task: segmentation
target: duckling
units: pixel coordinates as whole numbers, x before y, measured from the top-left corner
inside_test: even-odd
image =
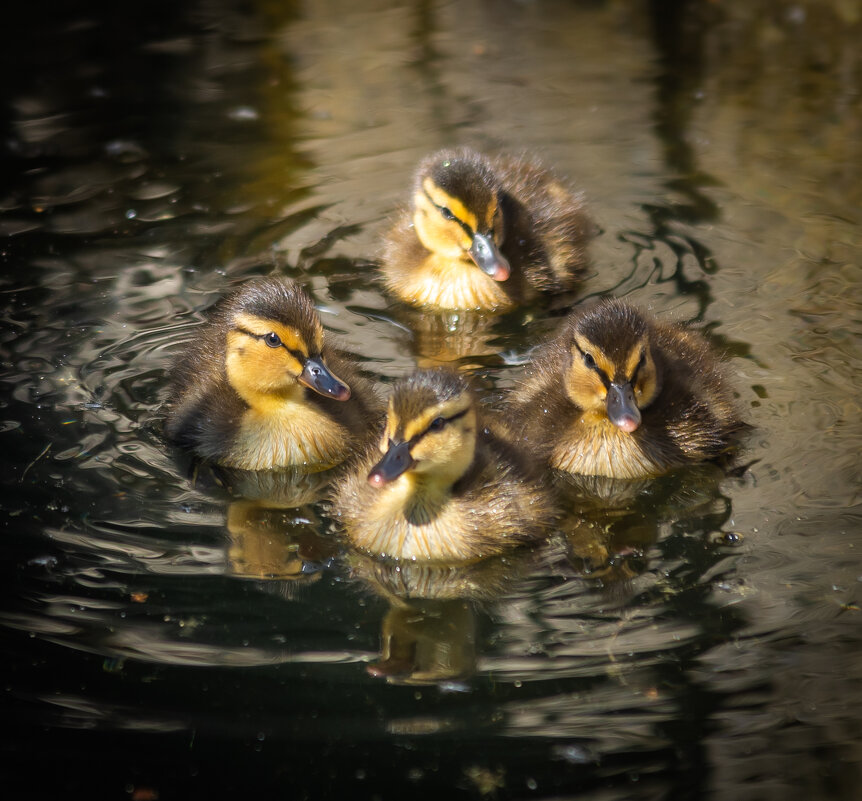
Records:
[[[724,368],[701,335],[672,324],[655,321],[621,300],[605,300],[584,311],[574,311],[565,321],[559,334],[536,356],[523,387],[515,391],[508,408],[525,446],[545,458],[553,468],[571,473],[631,480],[659,475],[675,467],[715,457],[729,448],[734,435],[742,426]]]
[[[534,298],[538,293],[569,291],[577,284],[586,263],[585,245],[594,231],[580,198],[546,168],[526,158],[502,157],[490,158],[471,149],[443,150],[422,160],[415,175],[411,209],[405,209],[384,241],[381,270],[388,291],[411,305],[450,310],[506,311]]]
[[[530,464],[507,439],[505,431],[484,415],[464,378],[446,370],[417,371],[394,387],[379,448],[374,448],[361,459],[336,490],[333,507],[352,543],[360,550],[397,559],[460,562],[475,560],[547,535],[557,516],[550,493],[533,477]]]
[[[169,438],[204,459],[226,467],[254,471],[297,466],[309,471],[322,470],[344,461],[375,419],[376,403],[368,383],[361,377],[350,362],[325,342],[323,328],[309,296],[296,284],[283,276],[251,280],[218,304],[175,364],[165,429]]]

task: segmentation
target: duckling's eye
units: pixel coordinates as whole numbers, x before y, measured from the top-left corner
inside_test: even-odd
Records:
[[[445,418],[441,417],[437,417],[428,425],[427,431],[434,432],[442,430],[447,422]]]
[[[583,360],[586,367],[593,370],[596,366],[595,360],[591,354],[587,352],[583,354]]]
[[[264,341],[269,347],[274,348],[280,347],[282,344],[280,337],[274,332],[270,332],[263,336]]]
[[[456,218],[454,214],[451,210],[446,207],[440,206],[439,210],[444,219],[451,221],[454,221]]]

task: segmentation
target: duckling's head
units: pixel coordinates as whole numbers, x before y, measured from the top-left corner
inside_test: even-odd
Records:
[[[464,379],[452,372],[441,370],[424,370],[415,373],[395,386],[389,403],[385,429],[379,445],[382,457],[370,471],[368,481],[373,487],[382,487],[406,475],[413,480],[425,481],[442,486],[451,486],[466,472],[475,457],[477,418],[474,397]]]
[[[658,395],[661,383],[660,375],[651,346],[651,329],[646,319],[633,307],[619,300],[606,300],[582,313],[576,313],[569,318],[560,341],[568,351],[568,366],[563,377],[566,395],[589,417],[608,420],[626,433],[634,432],[641,424],[642,412]]]
[[[478,153],[467,148],[436,153],[421,163],[417,172],[413,200],[413,222],[418,238],[428,250],[445,258],[474,264],[495,281],[505,281],[510,275],[510,263],[500,251],[504,233],[499,182],[488,160]]]
[[[306,387],[323,396],[338,401],[350,399],[350,388],[327,368],[323,356],[323,328],[309,296],[296,284],[285,278],[271,277],[248,282],[226,301],[221,310],[221,324],[226,333],[225,363],[228,380],[241,397],[255,406],[268,399],[277,400],[295,394]]]

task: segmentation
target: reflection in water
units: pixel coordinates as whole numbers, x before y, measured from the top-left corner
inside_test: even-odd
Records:
[[[324,498],[334,478],[338,473],[338,467],[327,471],[307,472],[301,469],[292,469],[257,471],[246,471],[215,466],[204,463],[196,463],[193,477],[195,486],[203,491],[224,490],[234,497],[258,502],[261,506],[286,509],[306,506],[317,502]]]
[[[652,32],[658,55],[659,72],[656,76],[656,103],[653,115],[658,140],[663,146],[664,158],[670,178],[665,184],[672,202],[643,204],[653,227],[645,248],[637,234],[627,237],[635,249],[635,260],[639,263],[655,254],[654,243],[668,247],[673,257],[659,270],[659,260],[649,279],[659,284],[670,282],[675,293],[682,297],[693,296],[697,302],[697,314],[693,319],[700,321],[713,300],[711,284],[704,278],[719,268],[709,247],[688,233],[688,227],[716,222],[720,212],[707,190],[717,182],[698,168],[696,152],[687,139],[691,114],[701,81],[704,39],[708,31],[709,13],[702,10],[702,4],[683,0],[673,0],[669,3],[650,2]]]
[[[393,682],[409,684],[431,684],[470,677],[475,670],[476,628],[475,614],[467,602],[456,600],[414,600],[391,606],[383,618],[381,629],[381,655],[378,661],[368,666],[369,674]]]
[[[331,541],[320,536],[317,532],[320,522],[312,508],[307,507],[289,515],[282,509],[272,509],[254,502],[234,501],[228,507],[226,526],[231,539],[227,555],[231,575],[252,579],[290,581],[285,590],[290,594],[298,583],[310,583],[322,577],[320,571],[329,564],[336,554],[336,549]]]
[[[451,565],[405,561],[397,562],[378,559],[356,552],[349,555],[351,577],[360,580],[363,587],[387,600],[389,607],[381,623],[381,658],[367,667],[369,674],[376,677],[385,677],[389,683],[408,684],[428,684],[468,679],[476,670],[477,648],[477,607],[499,602],[503,595],[517,590],[524,575],[538,565],[545,568],[548,562],[541,549],[522,548],[513,552],[462,565]]]
[[[165,798],[290,793],[300,797],[672,798],[855,799],[862,780],[859,595],[859,402],[860,104],[860,13],[853,2],[592,3],[232,4],[208,0],[190,4],[21,6],[21,23],[3,27],[0,116],[5,176],[0,213],[4,473],[2,587],[4,777],[27,780],[28,796],[112,797],[148,788]],[[556,322],[545,307],[484,324],[400,316],[373,277],[380,235],[403,197],[405,178],[424,154],[458,143],[489,150],[527,149],[578,181],[602,230],[582,298],[613,291],[674,320],[700,319],[730,352],[751,425],[743,469],[688,472],[622,488],[588,480],[559,483],[569,516],[559,535],[523,562],[469,566],[446,576],[358,561],[332,537],[317,487],[260,475],[215,477],[180,466],[160,435],[166,367],[207,306],[240,280],[278,270],[307,285],[325,325],[384,384],[410,371],[420,358],[479,369],[482,392],[495,400],[516,381],[512,367]]]
[[[459,369],[470,370],[482,365],[499,361],[498,332],[494,316],[480,312],[462,311],[458,312],[422,311],[400,306],[395,309],[396,320],[410,333],[405,338],[419,368],[453,367],[456,362]]]
[[[599,579],[605,588],[630,586],[632,580],[649,568],[650,556],[658,542],[671,536],[676,528],[685,531],[690,535],[699,530],[705,544],[712,542],[735,544],[738,540],[736,533],[723,531],[731,516],[731,501],[721,493],[721,484],[725,477],[724,471],[716,464],[706,463],[653,480],[625,480],[557,473],[555,479],[567,514],[560,527],[566,535],[570,556],[578,570],[591,579]]]

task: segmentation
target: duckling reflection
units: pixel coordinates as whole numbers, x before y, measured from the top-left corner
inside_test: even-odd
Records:
[[[585,310],[570,314],[558,335],[539,352],[528,370],[525,384],[514,394],[508,408],[527,446],[544,457],[551,466],[565,472],[621,479],[635,479],[660,475],[673,468],[717,457],[728,450],[742,425],[724,367],[700,334],[653,320],[621,300],[604,300]]]
[[[198,462],[195,466],[194,482],[199,488],[216,487],[228,493],[231,498],[257,502],[261,506],[279,509],[297,508],[316,503],[324,498],[340,471],[340,467],[323,471],[309,472],[303,468],[256,471],[239,470]]]
[[[730,517],[730,503],[720,488],[726,476],[721,466],[711,463],[703,463],[690,468],[681,469],[652,480],[623,480],[592,476],[581,476],[557,472],[554,478],[562,506],[567,510],[560,527],[568,543],[570,562],[587,578],[601,580],[604,585],[625,593],[629,581],[649,568],[649,551],[681,524],[688,530],[710,534],[721,529]]]
[[[429,369],[440,367],[465,370],[484,365],[500,363],[500,346],[497,341],[501,334],[496,324],[497,319],[483,312],[463,311],[420,310],[407,307],[401,307],[394,310],[394,318],[410,332],[408,347],[414,356],[418,367]]]
[[[534,550],[524,548],[467,565],[445,565],[415,562],[388,562],[356,552],[348,554],[351,575],[367,590],[386,599],[390,605],[381,623],[381,658],[367,667],[369,674],[393,684],[428,684],[467,679],[475,673],[477,656],[477,606],[495,600],[513,587],[539,559]]]
[[[201,458],[226,467],[250,470],[298,467],[311,471],[325,469],[343,461],[361,441],[375,418],[377,407],[371,388],[348,359],[325,342],[323,328],[309,296],[291,280],[277,276],[252,280],[216,305],[195,338],[178,359],[171,374],[172,390],[165,427],[168,437]]]
[[[229,469],[205,463],[197,463],[194,483],[196,488],[225,498],[227,543],[227,570],[231,576],[258,581],[261,589],[291,598],[296,597],[303,587],[317,581],[337,556],[338,548],[334,541],[321,535],[322,525],[315,505],[325,497],[339,468],[313,473],[297,470],[246,471]]]
[[[309,506],[298,509],[275,508],[252,501],[234,501],[228,506],[226,524],[229,535],[228,560],[230,573],[235,576],[263,581],[283,581],[311,583],[319,579],[322,570],[331,564],[338,552],[334,542],[323,537],[318,533],[321,523],[313,508]]]
[[[482,558],[543,537],[550,532],[557,517],[552,495],[535,475],[528,459],[508,440],[506,429],[483,412],[465,379],[451,371],[419,371],[395,385],[390,401],[381,444],[362,457],[336,488],[333,508],[352,544],[370,553],[397,559],[463,562]]]
[[[558,293],[574,289],[586,264],[585,245],[594,231],[580,199],[546,168],[527,158],[489,157],[467,148],[436,152],[421,162],[415,175],[411,208],[404,210],[385,240],[381,269],[388,291],[410,305],[442,309],[508,310],[543,293]]]
[[[381,624],[381,655],[379,660],[366,668],[373,677],[384,678],[391,684],[423,685],[468,678],[475,673],[476,659],[476,625],[475,612],[470,603],[458,600],[415,600],[391,605]]]

